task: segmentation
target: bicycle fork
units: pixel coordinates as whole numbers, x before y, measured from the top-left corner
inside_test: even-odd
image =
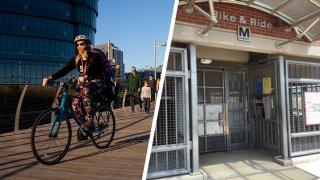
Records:
[[[61,115],[59,118],[58,123],[58,125],[54,134],[53,136],[52,132],[53,134],[53,130],[57,122],[57,116],[55,113],[51,128],[50,129],[49,134],[49,138],[53,138],[51,137],[57,138],[58,136],[61,124],[62,121],[65,114],[64,115],[65,107],[64,109],[65,102],[67,98],[67,92],[63,92],[61,103],[61,105],[59,109],[60,109]]]

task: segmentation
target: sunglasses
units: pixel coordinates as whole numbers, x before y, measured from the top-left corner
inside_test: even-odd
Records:
[[[84,46],[85,44],[85,42],[79,42],[81,43],[77,43],[76,46],[77,48],[80,44],[80,46]]]

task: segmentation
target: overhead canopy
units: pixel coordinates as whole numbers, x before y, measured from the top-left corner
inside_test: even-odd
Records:
[[[252,7],[263,11],[271,14],[278,17],[289,24],[289,28],[293,28],[297,34],[297,37],[284,42],[279,43],[280,46],[295,40],[297,40],[304,36],[307,38],[310,43],[320,39],[320,0],[180,0],[179,5],[184,5],[195,10],[208,17],[211,21],[207,28],[203,30],[203,32],[208,31],[214,24],[216,20],[213,16],[214,9],[211,2],[223,2],[236,4],[240,4]],[[202,12],[196,4],[200,2],[208,2],[210,6],[210,13]],[[207,15],[211,15],[211,20]]]

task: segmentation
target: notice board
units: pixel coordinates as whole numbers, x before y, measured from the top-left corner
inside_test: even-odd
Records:
[[[304,92],[305,99],[305,103],[306,121],[306,125],[316,125],[320,124],[320,92]]]

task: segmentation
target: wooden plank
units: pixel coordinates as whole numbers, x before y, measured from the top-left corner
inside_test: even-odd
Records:
[[[141,179],[143,171],[153,114],[145,114],[138,110],[131,113],[128,108],[114,109],[116,120],[117,129],[114,141],[109,148],[101,150],[95,148],[90,140],[87,141],[77,142],[76,136],[76,128],[73,124],[73,133],[72,143],[68,152],[59,164],[51,166],[47,166],[40,163],[35,159],[31,151],[30,142],[30,135],[31,129],[22,130],[15,132],[0,134],[0,179],[68,179],[72,178],[83,179]]]

